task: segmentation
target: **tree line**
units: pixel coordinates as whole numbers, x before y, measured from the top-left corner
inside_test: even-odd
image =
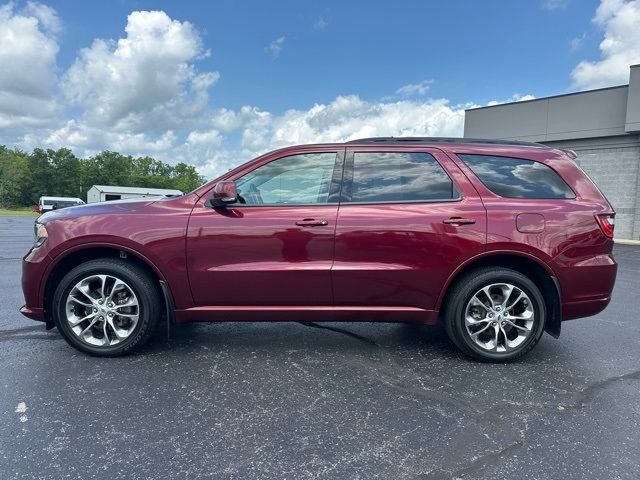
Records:
[[[110,151],[104,151],[88,158],[78,158],[68,148],[52,149],[35,149],[30,153],[0,145],[0,207],[7,208],[33,205],[38,203],[39,197],[44,195],[78,197],[86,201],[87,190],[94,184],[155,188],[169,188],[188,192],[205,183],[206,179],[198,174],[194,166],[183,163],[171,165],[147,156],[135,158]]]

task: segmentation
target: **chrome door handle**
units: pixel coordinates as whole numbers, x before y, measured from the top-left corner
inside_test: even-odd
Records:
[[[451,217],[451,218],[443,220],[443,224],[459,225],[476,224],[476,219],[457,217]]]
[[[296,225],[304,227],[325,226],[329,224],[326,220],[306,219],[302,219],[304,220],[296,221]]]

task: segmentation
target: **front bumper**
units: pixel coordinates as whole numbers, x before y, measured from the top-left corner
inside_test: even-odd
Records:
[[[44,310],[41,308],[30,308],[26,306],[28,305],[23,305],[19,310],[21,314],[30,319],[38,321],[45,322]]]
[[[46,317],[44,309],[44,281],[48,268],[51,263],[51,259],[43,249],[39,248],[33,248],[24,257],[22,263],[22,277],[21,282],[25,301],[25,305],[20,309],[20,313],[31,319],[41,321],[46,321]]]

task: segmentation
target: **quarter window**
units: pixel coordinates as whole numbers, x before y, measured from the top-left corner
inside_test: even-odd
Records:
[[[507,157],[470,154],[457,154],[469,167],[488,189],[500,196],[512,198],[553,199],[562,199],[575,198],[575,194],[560,176],[549,167],[539,162],[524,159]]]
[[[355,152],[353,159],[353,177],[350,200],[352,202],[411,202],[449,200],[460,197],[450,178],[432,155],[421,152]]]
[[[308,204],[317,204],[328,203],[329,194],[333,172],[336,160],[336,152],[302,154],[289,156],[278,159],[259,167],[236,180],[239,203],[249,205]]]

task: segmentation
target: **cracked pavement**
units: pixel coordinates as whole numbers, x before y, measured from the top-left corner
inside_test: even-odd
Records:
[[[115,359],[95,359],[69,348],[56,331],[45,332],[44,326],[24,318],[16,311],[23,302],[20,286],[20,259],[31,243],[32,219],[0,217],[0,479],[62,478],[131,479],[180,478],[251,479],[469,479],[490,478],[637,479],[640,468],[640,304],[640,247],[617,245],[614,251],[620,267],[612,304],[598,316],[564,323],[559,341],[545,334],[536,349],[517,364],[497,365],[475,363],[460,355],[447,339],[443,329],[400,324],[336,323],[236,323],[185,325],[176,330],[170,343],[160,335],[136,355]]]

